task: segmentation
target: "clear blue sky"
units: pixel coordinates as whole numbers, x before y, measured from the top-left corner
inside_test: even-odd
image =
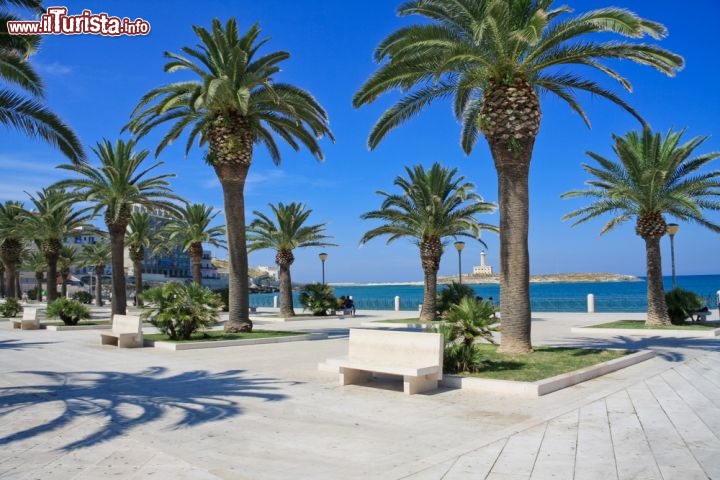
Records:
[[[378,189],[391,189],[394,177],[404,173],[403,165],[442,163],[458,169],[487,201],[497,201],[496,175],[485,140],[481,140],[473,154],[465,157],[459,146],[459,130],[448,103],[438,103],[391,134],[371,153],[365,144],[371,126],[396,97],[389,94],[367,108],[353,109],[350,98],[376,67],[370,56],[381,39],[409,21],[395,16],[395,9],[401,1],[373,0],[357,3],[332,0],[292,1],[287,0],[175,2],[73,0],[62,3],[73,15],[85,10],[133,19],[141,17],[151,24],[151,34],[137,37],[47,36],[32,61],[47,83],[48,105],[75,129],[85,145],[93,146],[104,137],[115,140],[141,95],[154,87],[182,77],[163,73],[163,53],[198,43],[191,25],[209,26],[212,18],[236,17],[243,31],[257,21],[270,41],[265,51],[286,50],[292,54],[276,80],[295,84],[311,91],[328,111],[337,143],[323,142],[326,160],[320,164],[305,152],[284,151],[282,166],[276,167],[263,149],[256,151],[246,191],[248,220],[253,210],[267,210],[267,203],[301,201],[314,211],[309,219],[315,223],[328,222],[328,232],[340,246],[327,249],[326,278],[330,282],[420,281],[422,274],[416,246],[400,240],[387,247],[380,238],[359,249],[359,237],[373,225],[360,219],[360,214],[379,207]],[[534,155],[531,176],[530,244],[532,273],[583,272],[611,272],[644,275],[645,261],[644,245],[631,224],[600,237],[601,220],[573,228],[560,217],[585,203],[581,200],[560,200],[560,193],[581,187],[587,178],[579,164],[589,161],[586,150],[611,155],[611,132],[622,134],[639,126],[631,116],[604,100],[587,97],[582,100],[593,126],[591,130],[565,105],[550,97],[542,98],[543,120]],[[688,127],[687,136],[710,135],[701,152],[720,150],[717,128],[720,105],[717,22],[720,17],[720,1],[694,0],[681,8],[673,1],[577,0],[568,2],[578,12],[609,5],[624,7],[667,26],[671,34],[659,44],[684,56],[688,65],[673,79],[651,69],[626,63],[616,66],[635,86],[633,94],[620,93],[657,129]],[[4,129],[0,151],[0,199],[28,200],[23,191],[33,192],[63,177],[66,172],[52,168],[65,160],[55,149]],[[164,171],[177,173],[172,187],[186,199],[222,207],[222,193],[213,171],[201,160],[204,150],[195,148],[186,160],[183,141],[163,151]],[[677,274],[715,274],[720,272],[719,235],[692,225],[682,224],[676,239]],[[296,250],[293,281],[320,281],[319,249]],[[479,263],[480,245],[469,241],[463,254],[464,272]],[[443,257],[440,274],[457,274],[457,255],[451,244]],[[498,237],[487,234],[488,262],[497,269],[499,250]],[[274,265],[274,251],[252,253],[250,265]],[[664,272],[669,275],[669,239],[662,240]],[[157,135],[143,139],[140,146],[155,150]],[[497,213],[481,220],[498,224]],[[712,213],[709,218],[720,223],[720,214]],[[609,79],[602,84],[619,91]]]

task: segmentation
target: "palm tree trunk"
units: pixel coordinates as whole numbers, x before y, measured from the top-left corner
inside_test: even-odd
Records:
[[[253,326],[249,316],[248,261],[246,239],[245,210],[244,201],[244,187],[249,165],[239,164],[226,164],[222,163],[214,166],[223,189],[225,215],[227,227],[229,266],[229,319],[224,328],[226,333],[251,331]]]
[[[134,261],[133,265],[135,280],[135,290],[136,306],[143,307],[144,303],[140,295],[141,295],[143,290],[142,267],[141,261]]]
[[[279,264],[279,297],[280,315],[283,317],[290,317],[295,316],[292,294],[292,286],[290,270],[290,266],[285,264]]]
[[[17,297],[16,286],[16,275],[15,262],[11,261],[7,263],[6,262],[4,270],[5,272],[6,289],[6,293],[7,297]]]
[[[98,307],[103,306],[102,295],[102,276],[104,272],[104,265],[99,267],[95,266],[95,276],[96,280],[95,289],[95,302]]]
[[[531,336],[531,315],[529,285],[529,257],[528,240],[529,218],[529,167],[533,144],[519,146],[519,151],[511,152],[506,145],[499,142],[489,142],[498,174],[498,191],[500,222],[500,277],[501,297],[500,301],[501,323],[501,343],[498,351],[510,353],[527,353],[532,351]]]
[[[127,225],[111,224],[107,224],[111,245],[112,284],[112,314],[126,315],[127,303],[126,288],[124,272],[124,241]]]
[[[46,256],[48,273],[47,277],[46,288],[46,295],[48,304],[52,302],[58,298],[57,285],[57,264],[59,255],[55,254],[50,254]]]
[[[424,274],[424,295],[422,308],[420,316],[420,321],[432,321],[436,319],[437,285],[437,274],[443,250],[441,241],[437,238],[429,238],[422,241],[420,247],[421,262]]]
[[[420,316],[420,321],[432,321],[436,319],[436,314],[437,306],[436,308],[437,294],[437,271],[434,272],[430,271],[424,271],[424,292],[423,303]]]
[[[42,302],[42,282],[44,278],[43,272],[35,272],[36,285],[37,293],[37,298],[38,302]]]
[[[188,252],[191,258],[191,265],[193,282],[198,285],[202,284],[202,243],[194,243],[189,246]]]
[[[22,293],[20,282],[20,276],[17,270],[18,270],[16,266],[15,280],[16,282],[16,294],[18,298],[21,297]]]
[[[66,299],[67,295],[67,286],[68,274],[61,272],[61,281],[62,279],[61,286],[61,297]]]
[[[662,276],[660,242],[660,237],[644,237],[646,245],[647,281],[648,313],[646,322],[646,326],[670,325],[670,320],[666,304]]]
[[[0,298],[4,298],[6,296],[5,269],[4,265],[1,261],[0,264]]]

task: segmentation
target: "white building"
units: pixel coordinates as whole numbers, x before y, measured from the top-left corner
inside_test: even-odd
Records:
[[[492,266],[486,265],[486,255],[483,250],[480,255],[480,266],[473,266],[473,275],[492,275],[493,271]]]
[[[277,268],[268,266],[257,266],[256,269],[264,272],[268,274],[268,276],[275,280],[279,280],[279,271]]]

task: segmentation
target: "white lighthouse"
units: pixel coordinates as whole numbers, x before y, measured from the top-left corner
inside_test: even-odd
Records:
[[[486,255],[483,250],[480,255],[480,266],[473,266],[473,275],[493,275],[492,266],[486,265]]]

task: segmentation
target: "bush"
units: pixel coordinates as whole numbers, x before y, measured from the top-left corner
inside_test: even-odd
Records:
[[[72,299],[76,300],[81,303],[86,304],[90,304],[92,303],[94,298],[92,294],[88,292],[82,291],[77,291],[72,295]]]
[[[38,290],[35,286],[35,288],[30,289],[27,291],[28,299],[33,300],[38,300]]]
[[[496,329],[495,307],[487,301],[479,301],[471,297],[463,297],[458,304],[451,307],[439,329],[444,338],[445,342],[443,365],[445,373],[476,372],[482,369],[484,365],[483,357],[476,349],[474,344],[477,339],[481,338],[491,343],[495,343],[491,333]]]
[[[683,324],[685,320],[690,317],[692,313],[703,308],[705,304],[704,300],[698,295],[693,292],[679,288],[675,288],[666,293],[666,303],[671,322],[676,325]]]
[[[451,284],[446,286],[437,296],[436,307],[441,317],[449,311],[453,305],[457,305],[465,297],[474,298],[475,294],[474,290],[470,287],[453,281]]]
[[[229,288],[226,287],[221,289],[215,290],[214,291],[215,294],[219,295],[222,304],[221,308],[223,312],[228,312],[229,310]]]
[[[16,317],[18,313],[22,312],[22,307],[18,298],[14,297],[7,297],[5,302],[0,304],[0,316],[5,317],[11,318]]]
[[[142,293],[141,297],[150,307],[142,314],[142,318],[149,318],[151,323],[172,340],[187,340],[197,331],[206,329],[218,323],[218,311],[222,304],[220,297],[208,289],[193,283],[185,284],[173,282],[150,289]]]
[[[59,298],[48,305],[46,314],[48,318],[55,318],[59,317],[65,325],[77,325],[80,320],[90,318],[90,310],[78,301],[73,299]]]
[[[316,316],[324,316],[328,315],[328,311],[335,310],[338,302],[335,298],[332,288],[325,284],[319,283],[305,285],[301,290],[299,296],[299,300],[305,309],[309,310]]]

